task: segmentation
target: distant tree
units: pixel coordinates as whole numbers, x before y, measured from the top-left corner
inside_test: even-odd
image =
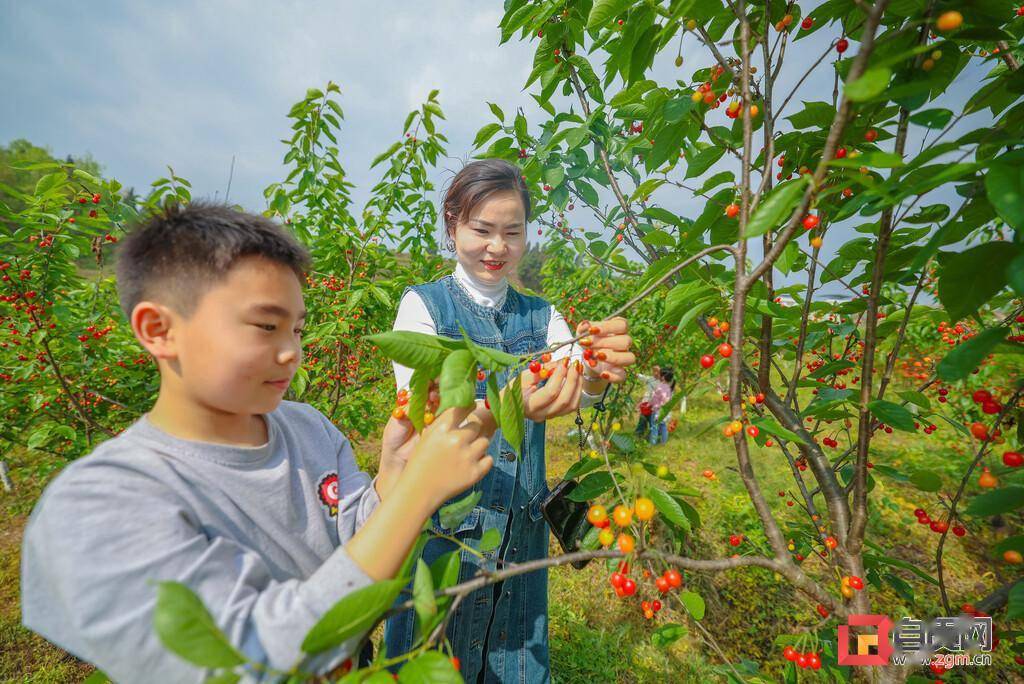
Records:
[[[538,244],[530,246],[518,265],[517,274],[523,285],[532,290],[538,293],[542,291],[542,283],[541,268],[548,257]]]

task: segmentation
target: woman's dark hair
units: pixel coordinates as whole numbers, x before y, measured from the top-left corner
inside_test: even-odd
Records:
[[[675,390],[675,386],[674,373],[672,367],[663,367],[661,370],[661,377],[664,382],[668,384],[673,391]]]
[[[500,159],[486,159],[469,162],[454,177],[446,190],[442,207],[446,237],[452,235],[459,221],[463,221],[480,203],[495,193],[503,191],[515,191],[519,196],[523,204],[526,221],[531,219],[531,202],[529,193],[521,171],[517,166]]]
[[[282,227],[264,216],[238,211],[225,205],[196,201],[189,204],[172,204],[152,215],[135,227],[123,241],[119,250],[116,267],[118,297],[123,311],[129,319],[136,304],[145,299],[158,298],[173,306],[186,318],[192,314],[201,296],[213,285],[224,279],[235,262],[244,257],[257,256],[285,265],[295,273],[301,283],[310,264],[310,255],[307,249]]]

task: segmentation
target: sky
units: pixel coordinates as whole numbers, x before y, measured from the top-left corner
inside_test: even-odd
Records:
[[[520,107],[533,123],[545,117],[523,87],[531,67],[535,45],[515,39],[499,46],[502,3],[473,0],[357,3],[326,0],[266,3],[182,0],[172,3],[115,2],[70,3],[47,0],[0,0],[0,81],[5,85],[0,107],[0,144],[24,137],[60,156],[91,153],[109,176],[143,194],[154,179],[167,175],[167,166],[192,183],[194,196],[223,200],[234,157],[230,200],[254,211],[266,208],[261,190],[284,176],[282,139],[290,135],[287,111],[311,87],[322,87],[330,80],[340,84],[346,117],[340,139],[342,162],[356,188],[352,197],[360,208],[381,169],[369,169],[370,161],[400,136],[403,119],[436,88],[447,119],[439,128],[451,142],[433,180],[441,188],[473,153],[472,140],[481,126],[494,120],[486,103],[496,102],[508,115]],[[791,69],[785,69],[775,92],[788,93],[803,71],[795,66],[815,59],[838,31],[824,30],[789,47]],[[652,72],[654,79],[667,84],[709,64],[696,56],[707,52],[688,34],[682,45],[684,68],[675,69],[673,51],[662,53]],[[807,79],[786,113],[798,111],[800,99],[831,100],[833,75],[827,62]],[[704,200],[668,188],[655,194],[656,203],[696,217]],[[831,234],[822,255],[830,259],[834,248],[853,235],[852,228],[842,228]],[[968,90],[950,89],[946,104],[957,112]],[[573,225],[591,228],[595,220],[573,215]],[[915,150],[923,129],[914,128],[909,139]],[[976,79],[984,70],[973,66],[963,78]],[[751,241],[752,256],[759,255],[758,241]]]

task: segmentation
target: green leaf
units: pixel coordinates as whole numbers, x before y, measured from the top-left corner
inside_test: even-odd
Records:
[[[953,111],[941,108],[917,111],[909,117],[909,122],[932,129],[940,129],[946,126],[953,116]]]
[[[651,635],[651,640],[654,645],[659,648],[665,648],[687,634],[687,629],[682,625],[672,623],[668,623],[659,627]]]
[[[440,404],[438,408],[438,416],[449,407],[471,407],[475,405],[475,393],[476,361],[472,353],[467,349],[462,349],[450,353],[444,360],[441,370],[439,386],[440,390]]]
[[[762,430],[779,438],[800,443],[806,442],[797,434],[781,426],[773,419],[766,417],[761,417],[751,421],[752,424],[757,426]]]
[[[1024,485],[1007,485],[1007,486],[974,496],[965,510],[966,514],[982,517],[989,517],[1009,512],[1024,506]]]
[[[984,180],[987,197],[998,214],[1009,225],[1017,230],[1024,230],[1024,151],[1019,150],[998,157],[990,164],[988,172],[984,176]]]
[[[415,577],[413,587],[413,595],[414,607],[421,625],[426,625],[437,613],[437,605],[434,595],[434,588],[430,568],[421,557],[417,562]]]
[[[656,488],[652,488],[649,493],[650,498],[654,503],[657,509],[667,520],[681,528],[686,532],[690,532],[690,521],[685,515],[680,505],[676,500],[663,490]]]
[[[501,542],[501,533],[495,528],[491,528],[486,530],[479,543],[479,551],[486,552],[497,549]]]
[[[940,360],[936,370],[939,377],[944,381],[951,382],[966,378],[974,369],[978,368],[981,362],[1007,335],[1007,329],[1001,327],[985,329],[966,342],[956,346]]]
[[[930,400],[921,392],[913,390],[905,390],[897,392],[897,393],[901,398],[926,410],[930,410],[931,406]]]
[[[665,121],[672,123],[681,120],[692,108],[695,105],[690,97],[679,97],[666,102],[663,108],[662,114]]]
[[[939,299],[949,314],[951,322],[962,320],[975,312],[1007,284],[1006,270],[1009,264],[1017,255],[1020,248],[1010,242],[987,242],[958,253],[940,253],[938,292]]]
[[[489,108],[496,118],[498,118],[500,122],[504,122],[504,114],[501,108],[496,104],[492,103],[488,103]]]
[[[398,683],[403,684],[463,684],[463,679],[448,657],[437,651],[428,651],[408,661],[400,670],[398,674]]]
[[[412,549],[405,559],[396,577],[409,579],[412,575],[416,562],[420,557],[429,535],[422,531],[417,537]]]
[[[630,198],[630,202],[635,202],[639,199],[642,199],[649,196],[655,190],[666,182],[666,180],[657,178],[649,178],[638,186]]]
[[[489,123],[481,128],[477,134],[473,144],[474,149],[478,149],[489,140],[493,137],[494,134],[501,130],[502,126],[497,123]]]
[[[844,95],[854,102],[860,102],[868,100],[882,93],[887,86],[892,76],[891,68],[882,66],[866,70],[857,80],[845,84]]]
[[[632,4],[632,0],[596,0],[593,5],[590,11],[587,22],[586,29],[595,29],[603,26],[622,13]]]
[[[942,485],[941,477],[933,471],[929,470],[918,470],[913,472],[909,476],[909,480],[914,486],[923,491],[930,492],[938,491]]]
[[[574,480],[597,469],[604,465],[604,460],[601,458],[583,458],[572,465],[563,477],[568,480],[572,479]]]
[[[886,400],[876,400],[869,402],[868,407],[873,415],[885,424],[900,430],[913,432],[916,429],[914,425],[914,417],[912,413],[902,406]]]
[[[611,474],[606,471],[591,474],[584,478],[567,496],[570,500],[578,502],[584,502],[589,501],[603,494],[613,488],[614,484]]]
[[[679,593],[679,597],[689,613],[697,620],[702,620],[705,614],[705,603],[702,597],[694,591],[683,591]]]
[[[384,355],[404,366],[411,368],[428,367],[440,368],[448,353],[461,347],[461,343],[426,334],[406,331],[390,331],[369,336],[364,339],[377,346]]]
[[[726,150],[724,146],[712,146],[704,149],[694,156],[688,154],[686,159],[687,163],[686,175],[683,177],[687,179],[702,175],[724,155]]]
[[[772,190],[757,206],[746,227],[745,237],[749,238],[761,235],[779,226],[783,219],[791,215],[794,210],[798,205],[809,182],[810,176],[803,175],[799,178],[783,183]]]
[[[406,583],[405,577],[377,582],[352,592],[344,597],[328,610],[307,634],[302,642],[302,649],[305,653],[314,654],[337,646],[349,639],[367,631],[388,608],[392,605]]]
[[[424,427],[424,415],[429,392],[429,386],[435,374],[434,369],[416,368],[410,380],[409,395],[406,413],[416,430],[422,431]]]
[[[473,510],[479,501],[482,495],[481,490],[475,490],[462,498],[456,501],[443,507],[439,511],[440,527],[450,530],[457,528],[469,515]]]
[[[81,684],[105,684],[111,681],[105,673],[99,670],[94,670]]]
[[[461,564],[461,550],[455,550],[446,553],[436,559],[431,565],[431,572],[433,585],[439,589],[454,586],[458,581]],[[443,597],[437,600],[442,603],[450,599],[450,597]]]
[[[1007,610],[1005,616],[1005,621],[1013,621],[1024,617],[1024,581],[1018,581],[1009,591],[1007,603]]]
[[[1022,297],[1024,297],[1024,252],[1012,261],[1007,267],[1007,278],[1008,282],[1015,292]]]
[[[522,443],[525,433],[525,423],[521,379],[521,374],[515,373],[514,380],[506,386],[506,390],[503,394],[500,408],[501,416],[500,422],[502,435],[516,453],[521,456]]]
[[[868,152],[852,158],[848,157],[837,159],[833,159],[828,162],[828,166],[844,168],[854,168],[859,169],[860,167],[883,168],[897,168],[903,166],[904,162],[899,154],[886,152]]]
[[[159,582],[154,618],[154,626],[158,636],[166,648],[191,663],[210,668],[224,668],[237,666],[246,662],[244,657],[238,652],[219,628],[197,595],[187,585],[172,581]]]

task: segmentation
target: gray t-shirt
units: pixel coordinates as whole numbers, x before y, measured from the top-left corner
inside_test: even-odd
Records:
[[[343,546],[380,502],[369,476],[357,468],[350,443],[327,418],[309,405],[285,401],[267,417],[269,442],[259,447],[240,447],[184,440],[157,429],[145,416],[87,456],[70,464],[45,490],[27,525],[21,557],[23,624],[73,654],[92,663],[118,682],[197,682],[205,673],[164,649],[152,626],[158,580],[177,580],[196,592],[230,641],[249,658],[283,671],[300,661],[302,639],[324,612],[345,595],[373,582],[348,555]],[[318,660],[320,666],[333,665],[352,653],[358,642],[355,638]]]

